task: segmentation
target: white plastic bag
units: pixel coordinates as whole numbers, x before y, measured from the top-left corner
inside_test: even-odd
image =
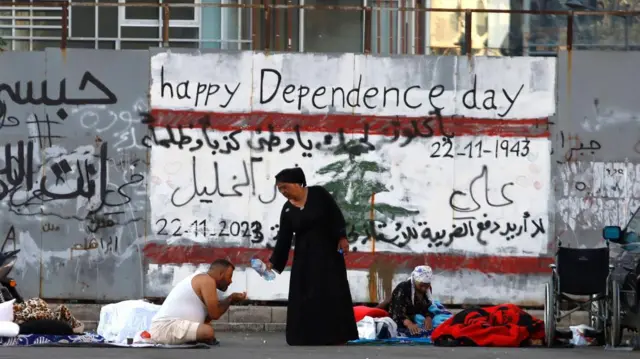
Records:
[[[126,343],[128,338],[136,338],[137,334],[150,328],[152,317],[159,311],[160,306],[141,300],[129,300],[103,306],[101,310],[99,324],[97,329],[97,333],[102,336],[109,342]]]
[[[386,326],[388,331],[391,338],[394,338],[398,336],[397,329],[397,324],[389,317],[381,317],[377,318],[373,318],[374,321],[376,325],[376,338],[380,338],[380,333],[383,327]]]
[[[390,317],[373,318],[369,316],[365,316],[364,318],[357,322],[357,328],[359,336],[359,339],[378,339],[381,329],[386,325],[388,330],[391,337],[397,337],[397,325]]]
[[[365,316],[363,319],[357,322],[357,328],[359,336],[359,339],[376,339],[376,324],[373,318],[369,316]]]
[[[572,333],[572,338],[570,341],[570,343],[576,346],[586,346],[590,345],[594,342],[595,338],[589,338],[584,335],[585,330],[594,330],[593,328],[583,324],[576,326],[569,326]]]

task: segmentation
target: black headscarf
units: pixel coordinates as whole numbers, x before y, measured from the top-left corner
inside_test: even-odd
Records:
[[[302,169],[298,167],[288,168],[281,171],[275,176],[276,182],[287,183],[292,183],[299,184],[304,187],[306,187],[306,180],[305,175]]]

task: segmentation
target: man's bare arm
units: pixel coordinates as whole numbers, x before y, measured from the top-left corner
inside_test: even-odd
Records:
[[[222,316],[228,309],[232,302],[232,296],[230,295],[224,299],[220,301],[219,301],[218,305],[220,312],[220,316]],[[219,318],[214,318],[217,319]]]
[[[218,297],[217,292],[216,284],[214,280],[209,278],[204,278],[204,280],[197,281],[198,283],[203,300],[207,309],[209,319],[218,320],[227,310],[231,303],[231,296],[228,297],[220,301]]]

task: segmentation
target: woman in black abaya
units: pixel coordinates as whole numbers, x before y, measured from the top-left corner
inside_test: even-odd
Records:
[[[331,345],[344,344],[348,341],[358,339],[358,335],[348,281],[345,261],[342,253],[346,254],[350,248],[346,239],[346,225],[342,213],[330,193],[320,186],[307,187],[304,172],[299,168],[290,168],[282,171],[276,175],[276,187],[288,200],[284,205],[281,212],[278,238],[271,257],[267,266],[279,272],[283,271],[286,265],[294,233],[295,235],[295,247],[290,279],[286,332],[286,340],[289,345]]]

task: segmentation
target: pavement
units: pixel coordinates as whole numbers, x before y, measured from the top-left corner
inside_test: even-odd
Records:
[[[214,322],[214,329],[218,332],[281,332],[285,330],[286,314],[287,308],[283,306],[249,306],[231,306],[227,312],[218,320]],[[95,304],[66,304],[69,309],[77,319],[85,323],[85,330],[91,331],[96,329],[99,321],[101,305]],[[570,314],[561,323],[559,327],[567,328],[571,325],[589,324],[588,313],[579,311]],[[528,310],[528,312],[535,317],[543,319],[543,310]],[[451,309],[452,312],[457,313],[461,309]],[[59,304],[49,304],[53,308]]]
[[[188,355],[189,359],[231,358],[238,359],[330,359],[372,359],[377,358],[428,359],[432,358],[455,359],[504,359],[517,356],[518,359],[537,359],[544,357],[551,358],[555,355],[564,359],[617,358],[638,357],[638,352],[606,351],[601,347],[546,349],[548,348],[451,348],[428,346],[351,346],[319,347],[291,347],[286,344],[284,333],[218,333],[221,345],[207,349],[157,349],[143,348],[139,349],[121,348],[64,348],[4,347],[0,350],[0,358],[22,358],[27,359],[51,357],[70,359],[85,359],[116,358],[139,359],[145,358],[162,359]]]

